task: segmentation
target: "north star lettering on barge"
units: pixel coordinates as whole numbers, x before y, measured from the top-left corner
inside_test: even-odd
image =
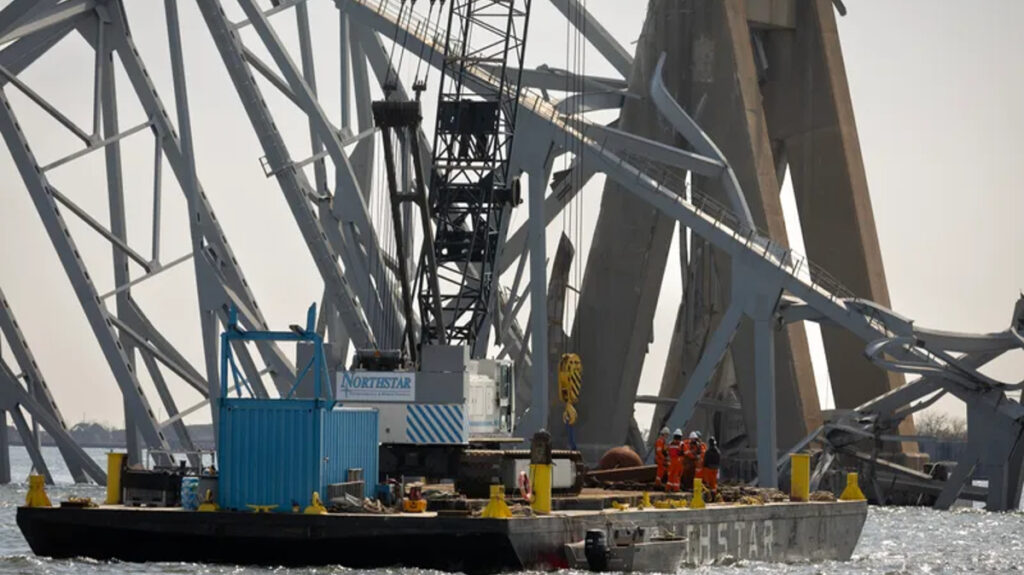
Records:
[[[678,524],[658,530],[662,536],[670,534],[684,536],[688,542],[683,555],[683,564],[691,566],[712,563],[726,559],[771,560],[775,558],[774,523],[771,519],[755,521],[735,521],[695,524]]]

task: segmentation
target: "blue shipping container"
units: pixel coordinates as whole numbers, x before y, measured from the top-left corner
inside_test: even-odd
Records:
[[[361,468],[366,482],[366,494],[374,494],[378,473],[378,414],[374,409],[332,408],[326,402],[317,400],[226,398],[221,400],[218,459],[220,467],[218,497],[220,506],[225,509],[248,510],[247,505],[277,505],[276,512],[290,512],[294,503],[303,508],[310,504],[312,492],[317,491],[325,498],[328,484],[346,481],[348,469]]]

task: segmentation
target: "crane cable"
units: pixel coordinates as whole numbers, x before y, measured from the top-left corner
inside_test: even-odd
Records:
[[[427,45],[431,43],[429,36],[431,32],[430,29],[431,20],[436,0],[430,0],[429,3],[428,13],[425,20],[423,20],[423,28],[424,42],[421,44],[418,56],[416,70],[413,84],[414,88],[419,84],[421,67],[423,63],[424,53]],[[427,69],[429,73],[430,66],[428,63]],[[438,9],[439,16],[442,9]],[[424,88],[426,83],[426,79],[424,79]],[[443,9],[443,1],[441,7]]]
[[[423,85],[425,88],[428,83],[431,72],[434,53],[438,51],[439,43],[442,39],[441,28],[444,10],[445,0],[439,0],[439,6],[435,18],[433,29],[433,36],[423,45],[430,44],[430,54],[427,56],[432,60],[427,62],[423,80]],[[447,52],[446,39],[444,44],[440,46],[442,59],[446,56]],[[427,33],[431,33],[428,13],[427,28]],[[424,57],[421,49],[420,59],[422,63]]]
[[[392,45],[388,55],[388,67],[386,72],[384,81],[382,82],[386,98],[390,89],[391,83],[390,79],[394,54],[398,43],[398,37],[405,8],[406,0],[401,0],[398,13],[396,20],[396,25],[392,40]],[[395,72],[397,76],[397,70]]]
[[[573,155],[573,165],[569,165],[563,155],[564,169],[569,170],[570,185],[574,189],[574,196],[563,210],[563,235],[567,230],[578,250],[582,250],[583,220],[583,205],[582,188],[585,181],[583,173],[583,145],[568,133],[574,125],[577,131],[582,131],[582,116],[585,112],[586,69],[585,0],[582,7],[570,8],[573,12],[567,21],[566,30],[566,52],[565,97],[570,99],[566,114],[566,127],[563,144],[565,151]],[[558,367],[559,398],[564,404],[562,419],[566,426],[570,449],[577,450],[574,434],[574,426],[578,419],[579,414],[575,406],[580,400],[582,381],[582,363],[579,354],[579,335],[569,341],[573,350],[562,355]],[[579,312],[579,292],[574,290],[575,294],[574,332],[580,335]],[[581,266],[578,261],[575,265],[574,282],[578,287],[582,278]],[[563,305],[569,306],[569,298],[565,297]]]

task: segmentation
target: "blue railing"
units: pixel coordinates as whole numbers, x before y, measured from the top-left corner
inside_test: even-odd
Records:
[[[248,381],[236,365],[231,344],[238,341],[245,342],[269,341],[280,342],[306,342],[313,345],[313,354],[309,362],[298,372],[294,382],[283,399],[291,399],[302,380],[312,371],[314,386],[314,398],[329,400],[332,394],[328,391],[327,395],[323,395],[324,379],[328,375],[323,352],[323,338],[315,331],[316,303],[308,309],[305,329],[295,325],[290,326],[290,331],[246,331],[239,326],[237,320],[237,309],[232,306],[229,312],[229,320],[227,328],[221,335],[221,374],[220,397],[227,398],[229,390],[229,379],[233,382],[234,390],[237,397],[243,397],[243,389],[253,398],[257,397]]]

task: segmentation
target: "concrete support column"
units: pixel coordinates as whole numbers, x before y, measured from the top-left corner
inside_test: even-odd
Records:
[[[762,89],[770,136],[779,156],[788,162],[808,258],[825,268],[857,296],[890,306],[889,295],[853,110],[833,6],[831,0],[808,0],[795,3],[795,29],[767,31],[763,36],[769,64]],[[864,343],[848,331],[826,325],[821,328],[836,408],[853,408],[904,384],[903,374],[884,371],[863,357]],[[908,454],[918,452],[916,443],[892,444],[890,448]],[[902,435],[914,434],[913,418],[907,417],[898,428]],[[919,467],[920,460],[906,461],[907,466]]]
[[[794,30],[772,31],[766,35],[766,48],[770,65],[764,95],[772,140],[784,143],[784,153],[789,165],[807,252],[811,260],[827,269],[857,295],[888,306],[889,296],[846,75],[832,4],[829,0],[809,0],[796,3],[797,26]],[[822,330],[837,408],[852,408],[903,384],[902,375],[884,372],[863,357],[863,342],[844,330],[823,326]]]
[[[686,21],[677,34],[681,41],[693,44],[691,61],[683,66],[689,84],[680,102],[704,102],[699,123],[726,156],[737,176],[756,224],[777,244],[789,245],[781,207],[779,179],[765,115],[744,0],[690,0]],[[779,426],[777,440],[783,445],[791,445],[822,423],[805,330],[801,324],[791,324],[774,334],[775,372]],[[701,330],[712,331],[718,318],[719,302],[728,300],[733,279],[727,256],[708,248],[690,261],[691,276],[710,275],[714,280],[707,283],[699,302],[688,300],[680,311],[680,323],[695,313],[703,317],[699,320],[686,322]],[[755,406],[754,335],[751,325],[744,322],[734,339],[731,354],[748,434],[753,445],[757,423]],[[687,372],[691,371],[694,359],[700,356],[706,336],[691,332],[686,337],[690,346],[684,353],[689,361],[671,364],[677,373],[664,373],[661,396],[676,396],[683,390]],[[718,185],[698,177],[693,187],[725,204],[727,199]]]

